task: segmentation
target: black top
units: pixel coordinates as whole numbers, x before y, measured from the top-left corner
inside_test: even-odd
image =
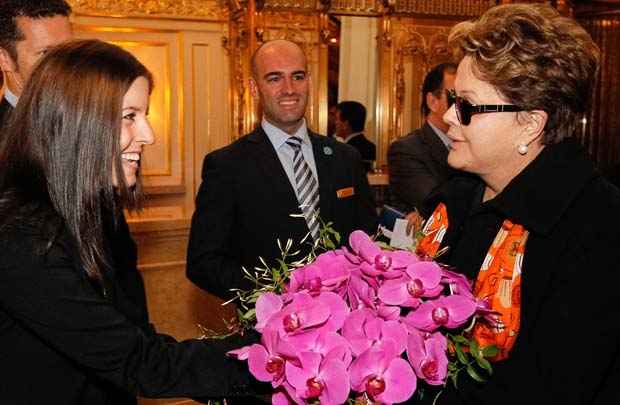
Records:
[[[494,372],[489,382],[481,385],[469,381],[461,382],[458,392],[450,389],[440,397],[439,403],[454,404],[514,404],[535,403],[562,404],[605,404],[620,403],[620,355],[618,351],[620,340],[618,300],[620,250],[617,245],[620,240],[620,191],[601,177],[576,143],[568,139],[560,144],[547,146],[536,159],[517,176],[493,199],[481,204],[484,184],[474,177],[455,177],[431,195],[425,210],[427,216],[440,200],[446,203],[450,225],[441,245],[451,247],[442,259],[475,280],[484,258],[504,218],[523,226],[531,232],[526,245],[522,271],[521,330],[509,359],[494,364]]]
[[[4,229],[0,237],[0,345],[4,348],[0,353],[0,402],[4,404],[135,404],[135,396],[156,397],[173,397],[177,396],[206,397],[234,396],[247,393],[249,377],[246,364],[225,357],[224,352],[248,342],[188,340],[178,343],[135,322],[136,315],[125,310],[134,306],[118,286],[113,272],[107,273],[108,286],[105,298],[97,285],[90,281],[81,267],[72,237],[64,230],[46,251],[46,239],[41,230],[44,226],[23,222]]]

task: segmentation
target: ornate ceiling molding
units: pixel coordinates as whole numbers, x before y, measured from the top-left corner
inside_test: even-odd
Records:
[[[228,19],[228,5],[217,1],[197,0],[68,0],[73,9],[74,13],[82,15],[111,16],[152,18],[196,19]]]

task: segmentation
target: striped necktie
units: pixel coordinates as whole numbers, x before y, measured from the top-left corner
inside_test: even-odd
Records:
[[[298,137],[290,136],[286,142],[292,149],[294,153],[293,162],[294,175],[295,179],[298,200],[312,237],[316,241],[319,237],[319,222],[318,218],[319,202],[319,196],[318,183],[311,170],[304,158],[301,149],[302,140]]]

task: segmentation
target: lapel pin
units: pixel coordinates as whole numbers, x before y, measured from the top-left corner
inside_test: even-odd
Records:
[[[324,146],[323,151],[325,155],[329,155],[328,156],[333,154],[333,152],[332,148],[328,146]]]

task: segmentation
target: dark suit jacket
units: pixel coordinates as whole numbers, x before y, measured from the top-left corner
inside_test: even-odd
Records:
[[[116,282],[113,272],[107,273],[106,296],[89,280],[80,264],[75,244],[67,231],[62,229],[49,248],[45,248],[49,239],[43,230],[50,227],[27,219],[15,221],[11,227],[3,227],[0,237],[0,347],[0,403],[5,404],[30,404],[51,403],[55,404],[124,405],[134,403],[136,394],[147,397],[173,397],[178,396],[209,397],[232,396],[248,393],[249,376],[246,364],[226,357],[225,352],[249,342],[241,340],[229,341],[188,340],[177,344],[167,336],[142,329],[125,310],[133,305]]]
[[[366,138],[364,134],[361,134],[350,139],[347,143],[348,144],[356,148],[359,152],[362,158],[366,171],[372,171],[372,164],[376,159],[376,148],[375,144],[370,141]]]
[[[297,245],[309,231],[304,218],[292,218],[290,214],[301,213],[294,190],[271,143],[260,125],[255,131],[226,147],[208,154],[204,160],[202,176],[203,180],[196,199],[196,210],[193,216],[188,250],[187,275],[197,285],[211,293],[224,298],[231,297],[230,289],[252,287],[243,276],[241,266],[251,270],[260,264],[258,257],[262,257],[271,265],[281,256],[276,240],[281,240],[285,244],[290,237]],[[352,230],[361,229],[371,233],[376,230],[376,211],[366,176],[361,164],[359,153],[353,148],[330,138],[310,133],[318,176],[320,196],[320,214],[323,221],[333,221],[335,229],[339,232],[345,244]],[[337,195],[337,191],[352,187],[354,194],[340,199]],[[298,258],[302,257],[308,250],[305,244]]]
[[[421,207],[423,201],[435,187],[448,180],[453,171],[447,164],[448,150],[429,124],[425,123],[421,128],[406,136],[393,142],[388,149],[388,158],[390,185],[390,200],[392,205],[403,212],[407,213]]]

